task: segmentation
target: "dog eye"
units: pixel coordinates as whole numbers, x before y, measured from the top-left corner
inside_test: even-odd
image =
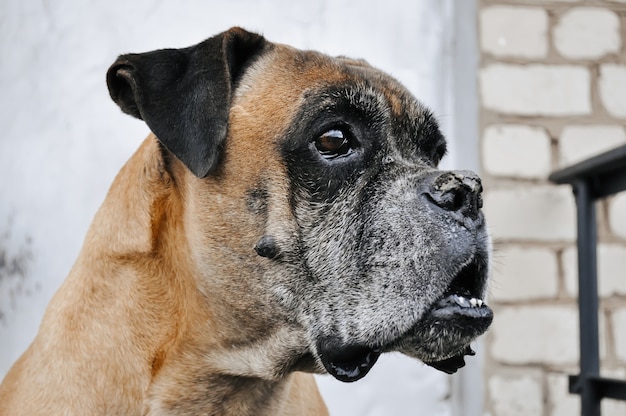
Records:
[[[352,141],[349,133],[343,130],[334,128],[327,131],[318,137],[315,141],[315,146],[318,152],[325,158],[330,160],[341,156],[345,156],[353,152]]]

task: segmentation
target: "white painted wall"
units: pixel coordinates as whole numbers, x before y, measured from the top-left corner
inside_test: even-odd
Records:
[[[453,133],[454,104],[451,100],[451,22],[452,0],[340,0],[305,1],[285,0],[178,1],[134,0],[82,1],[62,0],[48,1],[2,0],[0,8],[0,379],[33,339],[45,307],[75,260],[88,226],[116,173],[149,131],[142,122],[122,114],[109,98],[103,75],[119,53],[148,51],[155,48],[189,46],[235,24],[264,33],[269,39],[300,47],[363,58],[395,75],[439,115],[445,131]],[[399,355],[383,356],[367,378],[357,383],[343,384],[327,376],[318,380],[333,415],[451,415],[449,377]],[[454,165],[454,142],[447,166]]]

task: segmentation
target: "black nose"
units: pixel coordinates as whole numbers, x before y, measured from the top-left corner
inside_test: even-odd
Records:
[[[432,203],[443,210],[452,212],[463,217],[467,217],[471,219],[476,219],[482,206],[482,186],[480,178],[474,172],[468,171],[451,171],[444,172],[435,177],[427,192],[427,199]]]

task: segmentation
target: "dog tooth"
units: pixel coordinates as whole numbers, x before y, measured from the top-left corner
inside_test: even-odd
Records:
[[[462,304],[459,296],[455,294],[452,298],[454,302],[460,306],[462,306]]]
[[[478,306],[481,307],[482,307],[483,303],[483,300],[482,299],[478,299],[477,302]]]
[[[472,306],[469,300],[461,296],[455,294],[452,298],[454,302],[458,305],[462,307],[468,308],[468,307]]]
[[[472,307],[476,307],[477,305],[477,299],[473,298],[471,298],[470,301],[469,301]]]

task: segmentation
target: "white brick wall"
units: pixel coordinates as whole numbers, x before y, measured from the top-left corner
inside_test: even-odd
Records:
[[[520,302],[536,299],[555,298],[558,293],[558,264],[556,256],[552,250],[541,248],[523,248],[515,247],[507,247],[497,250],[494,256],[494,267],[490,289],[490,293],[492,300],[499,302],[516,301]]]
[[[624,307],[612,313],[612,323],[613,335],[615,339],[615,351],[618,358],[622,363],[626,363],[626,307]]]
[[[605,297],[616,295],[626,296],[626,246],[624,245],[603,243],[598,245],[597,249],[598,275],[598,292],[600,296]],[[563,269],[565,280],[565,286],[568,294],[572,296],[578,296],[578,290],[577,252],[574,246],[565,250],[563,254]]]
[[[619,17],[615,12],[602,8],[583,7],[585,8],[575,8],[567,11],[563,14],[554,28],[553,35],[555,46],[559,53],[565,57],[575,59],[591,59],[598,58],[606,54],[619,52],[621,45]]]
[[[604,399],[601,404],[601,411],[603,416],[622,416],[626,415],[626,404],[624,401],[620,401],[608,399]],[[621,375],[619,378],[623,380],[625,376]]]
[[[480,14],[480,38],[482,50],[497,56],[516,56],[528,58],[541,58],[547,55],[548,47],[547,36],[548,16],[545,10],[541,8],[537,8],[502,6],[496,6],[483,9]]]
[[[543,404],[543,390],[540,376],[539,374],[514,377],[495,376],[489,379],[489,391],[492,398],[494,413],[498,416],[519,416],[540,415]]]
[[[590,73],[585,67],[569,65],[527,65],[493,64],[483,68],[480,72],[480,90],[484,106],[488,109],[505,113],[530,116],[537,115],[551,116],[566,115],[583,115],[591,113],[590,86]]]
[[[612,199],[609,205],[609,223],[610,229],[614,234],[623,239],[626,239],[626,193],[620,193]]]
[[[488,173],[495,175],[528,178],[544,178],[549,174],[552,168],[551,163],[551,145],[550,138],[545,129],[521,125],[493,125],[485,129],[483,141],[483,166]]]
[[[495,244],[494,267],[489,301],[495,310],[494,322],[487,338],[487,401],[491,415],[527,414],[546,416],[568,416],[580,414],[580,397],[567,393],[567,374],[576,374],[578,364],[577,269],[575,245],[575,207],[571,187],[555,187],[546,180],[550,172],[626,143],[626,0],[480,0],[479,24],[482,53],[479,75],[479,98],[481,102],[481,148],[485,212]],[[598,205],[599,235],[600,348],[603,373],[607,371],[626,377],[626,192]],[[604,400],[602,405],[603,415],[626,416],[626,404]],[[519,391],[530,390],[531,403],[517,404],[515,395],[506,396],[506,386],[515,386]],[[537,403],[537,396],[541,399],[539,408],[519,410],[521,406]],[[541,388],[531,387],[535,381]]]
[[[550,410],[549,416],[565,416],[580,415],[580,399],[575,395],[568,393],[568,374],[576,372],[573,370],[566,374],[549,374],[547,380]],[[626,413],[626,408],[623,402],[619,402],[610,400],[604,400],[601,405],[601,414],[604,416],[624,416]],[[607,375],[607,377],[623,377],[623,375]]]
[[[520,241],[520,240],[543,241],[573,241],[576,235],[575,226],[575,204],[570,187],[545,185],[532,187],[510,186],[500,189],[487,189],[484,198],[484,209],[490,230],[496,239]]]
[[[564,127],[559,140],[559,167],[566,167],[621,145],[626,144],[626,131],[623,126],[617,125],[569,125]]]
[[[568,374],[560,373],[558,374],[552,373],[547,376],[548,397],[549,395],[550,416],[571,416],[580,414],[580,399],[576,396],[568,393]]]
[[[622,118],[626,118],[626,65],[608,64],[600,65],[600,74],[599,85],[600,95],[603,105],[609,113],[615,117]]]
[[[491,345],[491,352],[494,358],[502,363],[519,364],[576,365],[578,358],[578,312],[574,306],[517,306],[496,309],[491,334],[493,338]]]

